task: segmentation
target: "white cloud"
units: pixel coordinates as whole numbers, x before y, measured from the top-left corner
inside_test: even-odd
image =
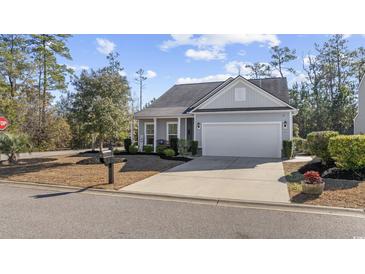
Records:
[[[289,85],[290,86],[291,86],[295,83],[307,82],[306,81],[308,80],[307,75],[301,72],[301,73],[298,74],[293,77],[294,78],[288,79]]]
[[[160,45],[160,49],[164,51],[181,46],[187,46],[196,47],[196,49],[190,49],[185,52],[185,55],[192,59],[199,60],[211,60],[224,59],[226,55],[225,52],[225,47],[234,44],[247,45],[253,43],[258,43],[262,46],[267,46],[272,47],[280,44],[280,41],[276,35],[268,34],[213,34],[195,35],[186,34],[182,35],[171,35],[171,39],[165,41]],[[241,50],[239,55],[243,56],[245,52]]]
[[[189,49],[185,52],[185,56],[192,59],[197,60],[208,60],[206,61],[213,60],[218,60],[225,59],[225,53],[219,50],[199,50]]]
[[[97,38],[96,41],[98,45],[97,50],[101,53],[107,55],[113,51],[116,47],[116,44],[107,39],[99,38]]]
[[[196,83],[203,82],[210,82],[219,81],[223,81],[232,76],[233,75],[227,74],[217,74],[215,75],[211,75],[199,78],[195,78],[187,77],[183,78],[178,78],[176,82],[178,84]]]
[[[155,71],[151,70],[147,70],[146,77],[149,79],[155,78],[157,75],[157,73]]]
[[[89,66],[83,65],[67,65],[66,64],[67,68],[74,70],[75,72],[85,70],[89,70],[90,68]]]
[[[246,77],[251,71],[250,69],[245,66],[252,63],[248,62],[236,61],[231,61],[225,65],[225,68],[226,72],[234,75],[237,76],[239,72],[242,76]]]
[[[303,61],[304,65],[309,65],[310,61],[311,58],[313,61],[314,61],[316,57],[315,55],[307,55],[303,57]]]
[[[127,74],[125,70],[121,70],[120,72],[119,70],[119,75],[123,76],[127,76]]]
[[[272,46],[279,45],[280,41],[276,35],[268,34],[206,34],[202,35],[173,35],[171,40],[164,41],[160,47],[163,50],[167,50],[174,47],[183,46],[195,46],[201,48],[207,47],[220,48],[222,49],[226,46],[232,44],[238,44],[247,45],[255,42]]]
[[[343,38],[346,39],[350,38],[352,35],[353,34],[343,34]]]

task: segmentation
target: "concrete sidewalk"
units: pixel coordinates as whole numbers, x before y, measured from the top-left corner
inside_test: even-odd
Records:
[[[123,188],[121,191],[131,191],[135,192],[171,195],[181,195],[193,197],[199,197],[223,199],[233,199],[255,201],[284,202],[289,202],[289,197],[286,183],[284,179],[284,173],[282,162],[277,159],[255,158],[227,157],[202,157],[176,167],[164,172]]]

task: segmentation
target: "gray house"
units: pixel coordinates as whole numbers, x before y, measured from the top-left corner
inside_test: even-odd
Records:
[[[225,81],[175,85],[166,92],[147,108],[135,113],[135,117],[138,121],[138,141],[140,149],[145,145],[153,145],[156,151],[157,139],[169,140],[174,137],[181,139],[197,140],[203,156],[232,156],[255,157],[270,157],[277,158],[281,157],[282,141],[292,139],[292,118],[298,111],[289,105],[289,98],[286,78],[250,79],[248,80],[241,76],[235,78],[229,78]]]

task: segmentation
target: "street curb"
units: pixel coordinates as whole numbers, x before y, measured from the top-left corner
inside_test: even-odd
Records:
[[[185,202],[190,202],[208,204],[219,206],[247,207],[256,208],[268,208],[279,210],[296,211],[301,212],[310,211],[320,213],[348,215],[359,215],[365,218],[365,209],[346,208],[325,206],[321,206],[275,202],[266,202],[247,200],[232,199],[212,198],[196,196],[177,195],[173,194],[156,193],[120,190],[112,190],[92,188],[85,188],[70,186],[55,185],[29,182],[5,180],[1,179],[0,183],[4,184],[32,186],[47,188],[55,188],[61,190],[76,190],[75,192],[79,190],[85,189],[85,192],[94,192],[112,194],[112,196],[118,196],[140,198],[149,199],[147,198],[162,200]]]

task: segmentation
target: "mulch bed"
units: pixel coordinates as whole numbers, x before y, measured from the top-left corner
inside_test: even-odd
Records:
[[[308,171],[316,171],[320,173],[323,178],[341,179],[350,180],[365,180],[365,169],[355,172],[347,170],[342,170],[336,167],[334,163],[332,162],[325,165],[318,161],[314,162],[310,162],[298,169],[298,173],[299,172],[303,174]]]
[[[336,173],[331,165],[324,166],[318,162],[312,161],[310,162],[284,162],[283,165],[288,184],[289,195],[292,202],[316,205],[341,207],[356,208],[365,208],[365,181],[359,180],[338,179],[338,177],[343,178],[354,178],[353,174],[350,175],[343,172]],[[324,192],[320,196],[316,195],[310,195],[301,193],[301,186],[300,181],[303,177],[303,173],[310,170],[314,170],[324,174],[325,186]]]

